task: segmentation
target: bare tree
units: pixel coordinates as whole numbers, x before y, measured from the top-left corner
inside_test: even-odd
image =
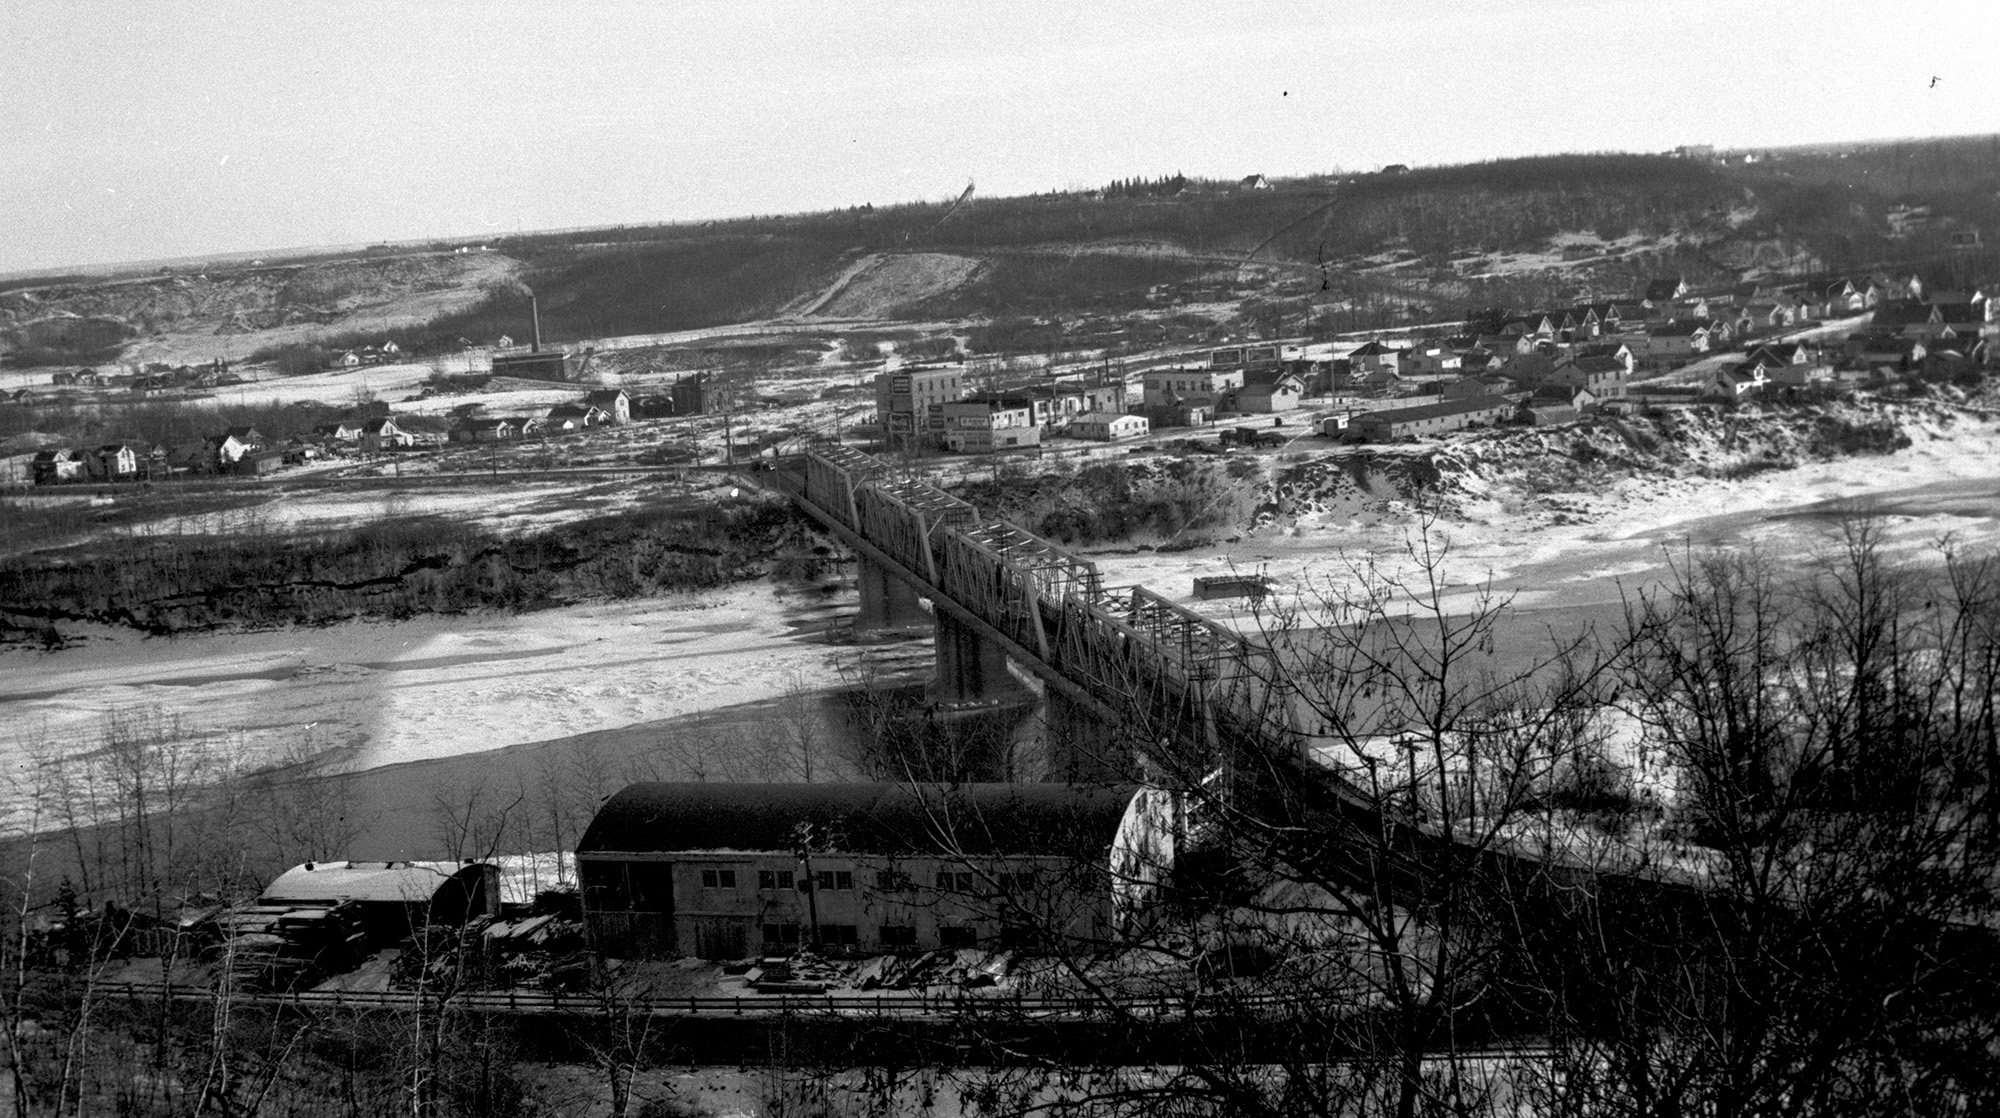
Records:
[[[1623,702],[1669,758],[1682,790],[1650,850],[1658,870],[1688,887],[1622,905],[1605,890],[1577,910],[1568,957],[1534,956],[1547,980],[1564,988],[1559,1057],[1542,1094],[1551,1112],[1649,1116],[1981,1112],[2000,1102],[2000,1068],[1991,1046],[2000,991],[1994,939],[1993,726],[1988,695],[1999,685],[2000,567],[1946,548],[1933,565],[1890,562],[1878,522],[1848,520],[1827,552],[1788,572],[1760,553],[1683,554],[1668,588],[1632,603]]]

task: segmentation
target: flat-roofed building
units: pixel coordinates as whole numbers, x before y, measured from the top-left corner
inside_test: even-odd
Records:
[[[1149,421],[1142,416],[1109,412],[1091,412],[1079,415],[1071,421],[1065,432],[1069,437],[1099,441],[1114,441],[1142,436],[1149,432]]]
[[[931,413],[932,405],[961,400],[968,394],[969,376],[963,364],[922,366],[883,372],[876,376],[877,420],[892,443],[917,437],[925,429],[925,417]]]
[[[947,450],[964,453],[985,453],[1040,445],[1042,428],[1036,424],[1033,400],[1022,398],[979,397],[931,405],[928,424],[933,440]]]

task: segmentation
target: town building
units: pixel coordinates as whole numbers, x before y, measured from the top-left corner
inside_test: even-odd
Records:
[[[1076,416],[1064,431],[1067,437],[1098,441],[1114,441],[1142,436],[1149,432],[1149,421],[1143,416],[1110,412],[1088,412]]]
[[[1365,380],[1369,375],[1380,372],[1399,373],[1402,350],[1388,346],[1378,341],[1370,341],[1347,353],[1354,378]]]
[[[511,420],[504,418],[467,418],[451,431],[451,440],[458,442],[485,442],[504,441],[516,437],[518,429]]]
[[[46,449],[36,453],[31,462],[31,475],[36,485],[50,485],[80,480],[86,476],[87,457],[83,452],[72,449]]]
[[[684,377],[678,377],[670,387],[669,394],[673,414],[679,416],[707,415],[707,373],[698,372]]]
[[[1295,374],[1273,370],[1275,374],[1256,378],[1237,391],[1232,398],[1233,410],[1256,414],[1269,414],[1287,411],[1298,407],[1305,394],[1306,388],[1304,381]]]
[[[1141,844],[1132,841],[1138,799],[1132,789],[1045,783],[889,784],[739,784],[710,782],[632,784],[604,801],[576,848],[587,934],[597,951],[621,957],[674,955],[726,960],[816,947],[826,952],[893,953],[992,945],[1024,948],[1100,942],[1113,930],[1115,881],[1132,879]]]
[[[391,418],[381,417],[361,421],[362,430],[358,441],[361,450],[367,453],[379,453],[386,450],[406,448],[415,445],[415,436],[400,429]]]
[[[1212,411],[1223,409],[1225,401],[1245,385],[1245,370],[1239,365],[1224,367],[1181,366],[1148,370],[1142,380],[1142,401],[1148,413],[1191,405],[1202,407]]]
[[[970,378],[963,364],[920,366],[882,372],[876,376],[877,421],[891,443],[903,442],[919,436],[926,428],[926,417],[932,414],[932,405],[961,400],[969,394]]]
[[[1440,341],[1425,340],[1417,342],[1401,354],[1399,361],[1399,372],[1406,377],[1440,377],[1457,375],[1462,367],[1463,361],[1461,354]]]
[[[1710,331],[1705,323],[1689,320],[1666,323],[1649,330],[1645,348],[1649,357],[1658,360],[1690,357],[1708,351],[1710,347]]]
[[[596,408],[605,415],[607,424],[618,425],[629,423],[632,418],[630,397],[623,389],[612,388],[590,392],[585,399],[585,403]]]
[[[1367,441],[1389,441],[1422,436],[1433,436],[1481,424],[1496,424],[1504,421],[1516,408],[1514,401],[1506,396],[1492,395],[1446,400],[1428,404],[1358,413],[1349,422],[1347,437]]]
[[[131,444],[115,443],[99,447],[87,457],[86,468],[91,477],[99,480],[116,481],[135,480],[140,477],[143,460],[141,452]]]
[[[1562,385],[1539,390],[1520,404],[1515,418],[1520,422],[1535,426],[1551,426],[1575,421],[1580,413],[1574,397]]]
[[[1543,383],[1561,385],[1573,389],[1586,389],[1599,400],[1622,398],[1627,394],[1629,371],[1625,363],[1614,356],[1593,356],[1576,358],[1559,364],[1550,372]]]
[[[582,357],[572,355],[563,347],[545,348],[532,347],[504,350],[494,353],[491,360],[492,375],[541,381],[566,382],[573,380],[581,367]]]
[[[1035,423],[1033,401],[1025,398],[979,397],[930,405],[927,428],[934,442],[950,451],[964,453],[985,453],[1036,446],[1041,443],[1042,427]]]
[[[1520,386],[1514,378],[1503,373],[1489,372],[1465,377],[1444,386],[1440,394],[1443,399],[1464,399],[1515,394],[1520,393]]]

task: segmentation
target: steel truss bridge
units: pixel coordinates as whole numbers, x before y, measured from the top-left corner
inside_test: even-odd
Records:
[[[1149,752],[1172,749],[1179,769],[1225,781],[1236,749],[1245,745],[1297,755],[1304,745],[1274,649],[1172,602],[1144,586],[1107,586],[1095,564],[1005,521],[984,517],[973,505],[851,448],[828,444],[806,453],[804,483],[791,486],[796,503],[862,558],[863,615],[898,612],[868,600],[876,595],[929,597],[938,629],[938,694],[950,702],[980,703],[1007,684],[999,656],[1009,657],[1044,683],[1051,725],[1070,745],[1053,774],[1078,779],[1125,777],[1133,758],[1105,760],[1116,733],[1147,742]]]
[[[938,636],[937,695],[949,701],[980,702],[1004,675],[1008,657],[1044,683],[1053,756],[1049,777],[1084,781],[1146,779],[1187,795],[1182,823],[1190,837],[1204,832],[1207,814],[1232,806],[1309,836],[1355,887],[1376,888],[1387,872],[1404,898],[1428,892],[1435,881],[1476,878],[1512,895],[1597,882],[1607,903],[1663,906],[1685,917],[1704,905],[1701,888],[1656,872],[1624,873],[1429,828],[1312,759],[1304,709],[1277,649],[1195,613],[1142,586],[1107,586],[1093,563],[1007,522],[982,516],[974,506],[869,455],[833,443],[808,450],[803,478],[784,479],[797,504],[860,556],[863,615],[897,613],[871,597],[918,594],[931,600]]]

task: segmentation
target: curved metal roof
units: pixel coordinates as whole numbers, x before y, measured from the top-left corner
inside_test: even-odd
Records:
[[[577,847],[579,855],[695,851],[793,851],[799,848],[799,825],[812,824],[814,851],[918,856],[1095,854],[1108,849],[1135,789],[1086,785],[990,783],[944,784],[817,784],[637,783],[606,799]]]
[[[492,869],[487,864],[417,861],[366,862],[342,861],[301,864],[283,873],[260,893],[261,903],[312,903],[331,904],[352,901],[429,904],[446,885],[455,882],[469,889]]]

